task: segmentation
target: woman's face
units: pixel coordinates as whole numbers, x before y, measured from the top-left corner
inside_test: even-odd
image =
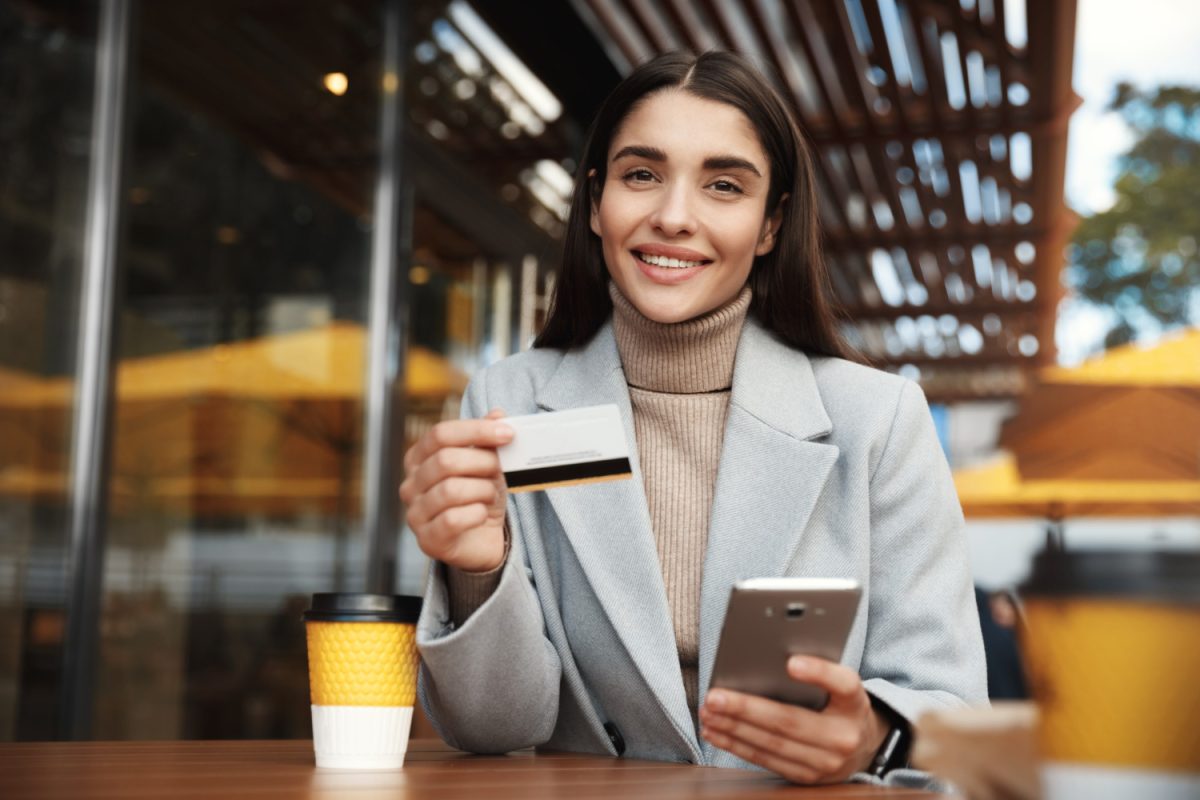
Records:
[[[606,267],[620,291],[643,315],[656,322],[671,323],[693,319],[729,302],[747,282],[755,256],[767,253],[773,248],[782,212],[765,217],[770,165],[751,123],[739,109],[677,90],[666,90],[646,97],[625,119],[610,145],[606,180],[599,205],[591,211],[591,230],[601,238]]]

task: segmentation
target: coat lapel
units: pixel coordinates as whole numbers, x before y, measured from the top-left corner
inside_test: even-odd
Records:
[[[652,531],[638,458],[631,403],[610,323],[605,325],[584,348],[567,351],[555,373],[538,393],[537,404],[549,412],[609,403],[616,404],[620,411],[633,467],[633,479],[547,490],[549,500],[602,607],[637,668],[681,736],[681,745],[699,759],[700,753],[683,686],[669,607]]]
[[[828,435],[833,427],[824,409],[808,357],[781,343],[748,317],[738,346],[727,426],[717,476],[701,594],[700,637],[700,697],[707,689],[731,586],[739,579],[782,575],[796,551],[803,532],[839,453],[837,446],[814,441]]]

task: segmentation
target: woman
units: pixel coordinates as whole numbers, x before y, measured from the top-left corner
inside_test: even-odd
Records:
[[[498,752],[531,746],[730,766],[754,764],[802,783],[831,782],[901,761],[878,751],[925,708],[986,700],[983,660],[957,501],[922,394],[912,383],[847,361],[829,310],[809,154],[781,99],[752,67],[731,54],[664,55],[636,70],[608,98],[593,124],[580,166],[553,308],[534,349],[490,366],[471,382],[461,420],[438,425],[407,452],[402,497],[422,550],[436,561],[419,630],[423,703],[446,741],[471,751]],[[729,589],[736,579],[778,575],[857,578],[865,592],[842,664],[794,656],[788,673],[829,690],[831,701],[821,713],[720,689],[705,694]],[[500,417],[616,402],[637,460],[633,480],[507,496],[495,449],[514,435]]]

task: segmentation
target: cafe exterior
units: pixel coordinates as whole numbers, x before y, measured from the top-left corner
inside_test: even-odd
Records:
[[[919,381],[934,404],[1014,398],[1034,371],[1052,362],[1062,246],[1073,222],[1062,201],[1075,17],[1075,2],[884,0],[781,2],[364,0],[173,3],[129,0],[25,1],[0,4],[0,525],[0,739],[290,739],[311,735],[302,614],[313,591],[421,592],[426,564],[404,527],[396,491],[404,447],[437,421],[454,416],[471,373],[530,344],[545,315],[583,137],[594,110],[623,74],[660,51],[723,48],[742,52],[777,80],[816,152],[821,219],[845,336],[875,364]]]

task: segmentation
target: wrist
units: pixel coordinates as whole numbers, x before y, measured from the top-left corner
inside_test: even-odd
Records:
[[[872,757],[863,771],[874,776],[881,777],[889,771],[906,766],[912,739],[911,727],[905,718],[885,703],[872,695],[870,699],[873,713],[878,729],[882,731]]]
[[[861,772],[870,772],[873,764],[880,749],[892,728],[888,719],[872,706],[867,723],[867,728],[863,740],[862,753],[856,771]]]

